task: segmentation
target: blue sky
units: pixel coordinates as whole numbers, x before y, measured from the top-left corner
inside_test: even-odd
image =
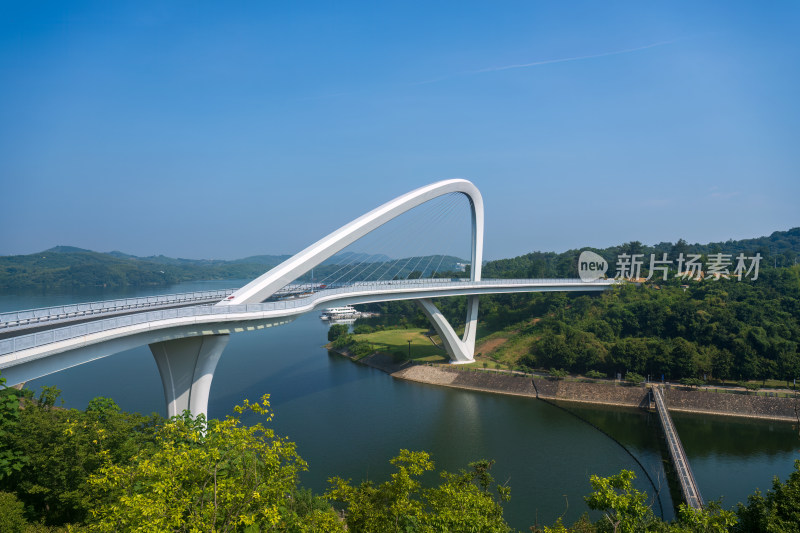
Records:
[[[800,225],[800,2],[706,2],[51,2],[0,2],[0,254],[32,253],[59,244],[109,251],[202,258],[233,258],[262,253],[291,253],[390,198],[426,183],[455,176],[470,179],[482,190],[486,206],[486,257],[507,257],[534,251],[610,245],[633,240],[650,243],[681,238],[702,242],[758,236]]]

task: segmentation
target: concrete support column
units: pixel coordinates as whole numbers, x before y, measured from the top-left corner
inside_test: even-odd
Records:
[[[440,338],[453,364],[461,364],[474,362],[474,354],[476,335],[479,296],[469,296],[465,329],[463,337],[459,338],[447,320],[430,299],[421,299],[417,301],[423,312],[432,324]]]
[[[218,360],[229,340],[229,335],[208,335],[206,336],[189,337],[154,343],[149,345],[155,359],[162,380],[167,406],[167,415],[171,417],[180,414],[187,409],[195,416],[202,414],[207,417],[208,400],[211,383]]]
[[[467,313],[464,334],[462,338],[462,342],[469,347],[469,352],[473,359],[478,323],[478,319],[479,295],[468,296],[467,309]]]

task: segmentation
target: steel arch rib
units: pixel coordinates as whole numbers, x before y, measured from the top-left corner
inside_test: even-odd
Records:
[[[471,280],[480,282],[482,261],[484,230],[484,210],[482,197],[477,187],[468,180],[460,179],[450,179],[427,185],[400,196],[378,207],[331,233],[244,286],[227,299],[215,305],[231,305],[253,303],[260,303],[301,275],[367,234],[400,215],[428,201],[449,193],[462,193],[470,200],[472,221]]]

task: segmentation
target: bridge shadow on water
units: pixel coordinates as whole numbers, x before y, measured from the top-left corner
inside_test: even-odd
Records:
[[[232,412],[232,407],[241,403],[245,397],[252,402],[257,400],[264,394],[270,394],[270,404],[273,411],[280,411],[281,406],[299,399],[315,395],[333,388],[368,379],[368,376],[352,374],[341,375],[340,373],[332,372],[330,368],[309,368],[306,361],[299,361],[271,372],[268,368],[264,369],[271,374],[247,385],[247,396],[242,396],[241,391],[221,396],[213,394],[213,387],[209,413],[210,417],[222,417]],[[328,366],[343,365],[354,365],[352,361],[338,354],[328,351]]]

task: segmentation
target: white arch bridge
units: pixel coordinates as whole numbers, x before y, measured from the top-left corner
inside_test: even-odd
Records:
[[[149,345],[156,361],[164,389],[168,415],[173,416],[188,408],[194,414],[207,413],[209,391],[216,365],[232,333],[261,329],[289,323],[299,315],[325,307],[415,299],[438,333],[452,363],[473,362],[479,298],[481,294],[566,291],[602,291],[614,284],[612,279],[586,283],[576,279],[505,279],[481,280],[483,237],[483,202],[478,189],[469,181],[457,179],[438,182],[412,191],[380,206],[328,235],[233,293],[173,295],[133,302],[123,300],[0,314],[0,371],[10,384],[20,383],[145,344]],[[352,283],[343,287],[324,289],[304,297],[264,302],[298,277],[355,241],[403,213],[435,198],[449,193],[462,193],[469,199],[472,218],[471,267],[470,280],[428,279]],[[430,299],[449,296],[469,296],[464,334],[459,337]]]

